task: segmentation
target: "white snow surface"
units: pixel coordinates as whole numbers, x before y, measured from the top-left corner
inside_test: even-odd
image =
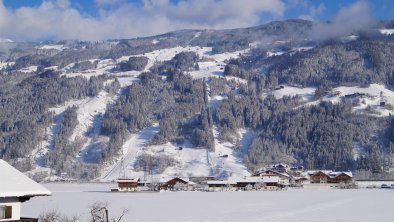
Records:
[[[19,171],[10,165],[4,160],[0,159],[0,198],[5,197],[16,197],[48,195],[52,195],[50,191],[41,185],[35,182]]]
[[[276,99],[282,98],[285,96],[294,96],[298,95],[302,97],[302,100],[306,102],[305,105],[316,105],[323,101],[329,101],[333,103],[340,103],[344,97],[356,94],[361,94],[365,95],[359,98],[360,102],[359,105],[354,107],[353,110],[354,112],[365,113],[368,106],[372,107],[375,111],[371,115],[379,117],[389,116],[389,115],[394,113],[390,106],[394,106],[394,91],[381,84],[371,84],[367,87],[353,86],[345,86],[337,87],[332,89],[330,94],[323,97],[318,100],[314,100],[315,92],[316,88],[313,87],[305,88],[283,85],[281,88],[263,93],[263,98],[270,94],[274,95]],[[380,102],[385,102],[386,106],[380,106]]]
[[[324,97],[319,100],[322,101],[330,101],[334,103],[339,103],[345,95],[362,94],[366,95],[360,98],[359,97],[360,102],[358,106],[352,108],[354,112],[365,113],[368,106],[372,107],[376,111],[370,115],[381,117],[388,116],[394,113],[394,110],[385,106],[380,106],[380,102],[384,102],[388,105],[394,105],[394,91],[390,90],[385,86],[381,84],[371,84],[367,87],[351,86],[343,86],[332,89],[332,94]],[[307,105],[315,105],[320,101],[312,101],[314,102],[307,103]]]
[[[47,50],[56,50],[61,51],[67,48],[68,47],[66,47],[63,45],[58,45],[54,44],[56,45],[44,45],[37,47],[38,49]]]
[[[15,62],[0,62],[0,70],[7,67],[7,66],[11,66],[15,64]]]
[[[281,51],[268,51],[267,54],[268,57],[279,56],[284,54],[287,52]]]
[[[170,60],[177,54],[181,52],[185,52],[190,51],[196,52],[200,57],[212,51],[212,47],[202,47],[190,46],[184,47],[178,46],[178,47],[156,50],[154,51],[142,54],[128,56],[124,56],[117,60],[116,62],[118,63],[123,61],[127,61],[130,57],[135,57],[144,56],[148,58],[149,59],[148,64],[145,68],[144,72],[145,71],[147,71],[157,62],[169,61]]]
[[[98,124],[94,121],[99,121],[101,120],[100,116],[104,114],[106,110],[108,105],[116,99],[118,95],[113,95],[109,94],[105,91],[101,91],[97,96],[91,98],[89,97],[84,99],[78,100],[69,101],[64,105],[49,109],[56,114],[59,114],[63,112],[69,107],[74,106],[78,106],[77,113],[78,124],[74,130],[72,135],[69,139],[73,141],[78,137],[86,137],[87,141],[82,148],[84,148],[90,144],[94,138],[98,136],[99,132],[99,128],[100,124]],[[53,135],[49,135],[49,139],[53,137]],[[49,141],[47,145],[51,144]],[[53,130],[49,131],[53,133]],[[88,131],[90,133],[88,136]]]
[[[162,221],[181,222],[208,222],[212,221],[219,222],[236,222],[240,221],[261,222],[290,222],[294,221],[311,222],[319,221],[323,222],[340,221],[346,221],[369,222],[373,221],[386,222],[391,222],[394,215],[392,208],[392,200],[394,196],[394,189],[370,189],[348,190],[333,189],[319,190],[310,189],[306,190],[265,191],[217,192],[171,192],[149,193],[115,193],[107,192],[116,184],[44,184],[47,188],[51,190],[53,195],[49,197],[37,197],[22,204],[22,212],[24,216],[36,217],[43,212],[57,210],[69,216],[79,215],[81,221],[86,221],[89,216],[89,207],[96,201],[108,202],[110,218],[114,218],[120,215],[124,208],[129,210],[122,220],[129,222],[137,221],[144,222]]]
[[[206,47],[205,48],[206,50],[203,55],[206,60],[207,61],[200,62],[198,63],[199,67],[199,69],[200,70],[188,72],[192,77],[196,79],[214,77],[223,77],[224,69],[226,65],[226,61],[230,60],[231,59],[237,58],[241,55],[249,52],[250,49],[243,50],[232,52],[227,52],[219,54],[212,54],[209,52],[213,49]],[[226,77],[226,79],[230,80],[232,78],[237,80],[235,81],[243,82],[241,83],[246,83],[247,81],[239,78],[233,77]],[[201,58],[201,53],[199,53],[199,54]]]
[[[23,68],[17,71],[20,71],[18,72],[29,73],[36,72],[38,67],[39,66],[30,66],[28,67]]]
[[[390,35],[394,34],[394,29],[380,29],[379,32],[384,35]]]
[[[312,87],[306,88],[302,88],[298,87],[290,86],[283,85],[282,88],[264,93],[263,96],[264,97],[271,94],[275,96],[276,99],[279,99],[284,97],[285,96],[289,96],[293,97],[297,95],[301,96],[304,101],[308,101],[312,100],[315,94],[315,92],[316,88]]]

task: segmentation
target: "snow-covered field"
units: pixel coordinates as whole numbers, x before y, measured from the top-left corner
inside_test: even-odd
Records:
[[[129,210],[122,221],[130,222],[137,221],[141,222],[156,221],[204,221],[237,221],[292,222],[296,221],[311,222],[351,221],[364,222],[387,222],[392,221],[394,214],[392,207],[392,201],[394,197],[394,190],[389,189],[332,190],[295,190],[256,192],[174,192],[148,193],[111,193],[107,191],[115,184],[43,184],[52,191],[53,197],[36,197],[22,204],[22,216],[37,216],[43,212],[57,210],[70,216],[78,214],[83,222],[89,215],[89,206],[96,201],[100,201],[109,203],[110,217],[116,217],[125,209]]]

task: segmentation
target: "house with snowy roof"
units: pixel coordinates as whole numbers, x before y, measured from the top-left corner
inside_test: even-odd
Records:
[[[289,174],[285,173],[278,172],[274,170],[263,170],[265,171],[260,171],[253,174],[252,177],[262,177],[262,178],[266,177],[270,177],[275,176],[279,177],[279,186],[284,187],[286,187],[290,185],[290,180],[291,178]]]
[[[22,173],[10,165],[4,160],[0,159],[0,221],[15,221],[34,222],[38,219],[29,218],[25,218],[21,217],[21,207],[22,203],[28,200],[33,197],[38,196],[47,196],[52,195],[50,191],[41,185],[32,180]]]
[[[348,183],[352,182],[353,178],[353,176],[351,172],[337,172],[326,170],[319,170],[317,171],[309,171],[308,174],[310,177],[311,184],[312,183]]]
[[[194,186],[197,184],[193,182],[188,179],[190,178],[176,177],[169,180],[168,180],[160,185],[160,189],[165,190],[169,190],[173,191],[180,190],[193,190],[193,186]]]

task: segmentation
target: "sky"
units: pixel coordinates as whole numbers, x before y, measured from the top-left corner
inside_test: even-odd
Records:
[[[34,41],[72,39],[89,40],[99,40],[140,37],[159,34],[180,29],[217,29],[247,27],[266,23],[275,20],[300,18],[315,21],[336,21],[340,23],[346,23],[349,27],[369,24],[373,21],[393,19],[394,15],[394,0],[389,0],[0,0],[0,38],[7,38],[17,41]]]

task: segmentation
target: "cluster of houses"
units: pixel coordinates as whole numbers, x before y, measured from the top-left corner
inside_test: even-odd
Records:
[[[310,171],[306,171],[301,167],[290,167],[284,164],[277,164],[268,169],[262,170],[251,175],[238,178],[232,177],[225,180],[216,178],[211,176],[203,177],[194,177],[184,178],[180,177],[168,178],[163,178],[156,180],[127,179],[127,178],[117,180],[118,186],[110,191],[124,192],[141,191],[158,191],[162,190],[175,191],[194,191],[192,190],[207,191],[264,190],[270,191],[273,190],[280,190],[289,187],[302,187],[306,185],[327,185],[333,187],[339,187],[338,184],[345,185],[353,183],[353,177],[351,172],[338,172],[322,170]],[[0,222],[11,221],[38,222],[37,218],[23,218],[20,214],[22,203],[36,196],[48,196],[52,194],[48,189],[35,182],[0,158],[0,190]]]
[[[269,168],[255,173],[249,176],[241,177],[231,177],[224,180],[209,176],[203,177],[180,177],[153,179],[148,180],[121,178],[117,180],[118,187],[111,189],[111,191],[118,192],[145,191],[158,191],[162,190],[177,191],[190,191],[194,190],[205,191],[218,191],[255,190],[268,191],[281,190],[290,187],[302,187],[306,186],[310,187],[314,185],[333,187],[350,188],[353,183],[353,176],[351,172],[337,172],[324,170],[304,171],[303,167],[291,167],[285,164],[276,164]]]

